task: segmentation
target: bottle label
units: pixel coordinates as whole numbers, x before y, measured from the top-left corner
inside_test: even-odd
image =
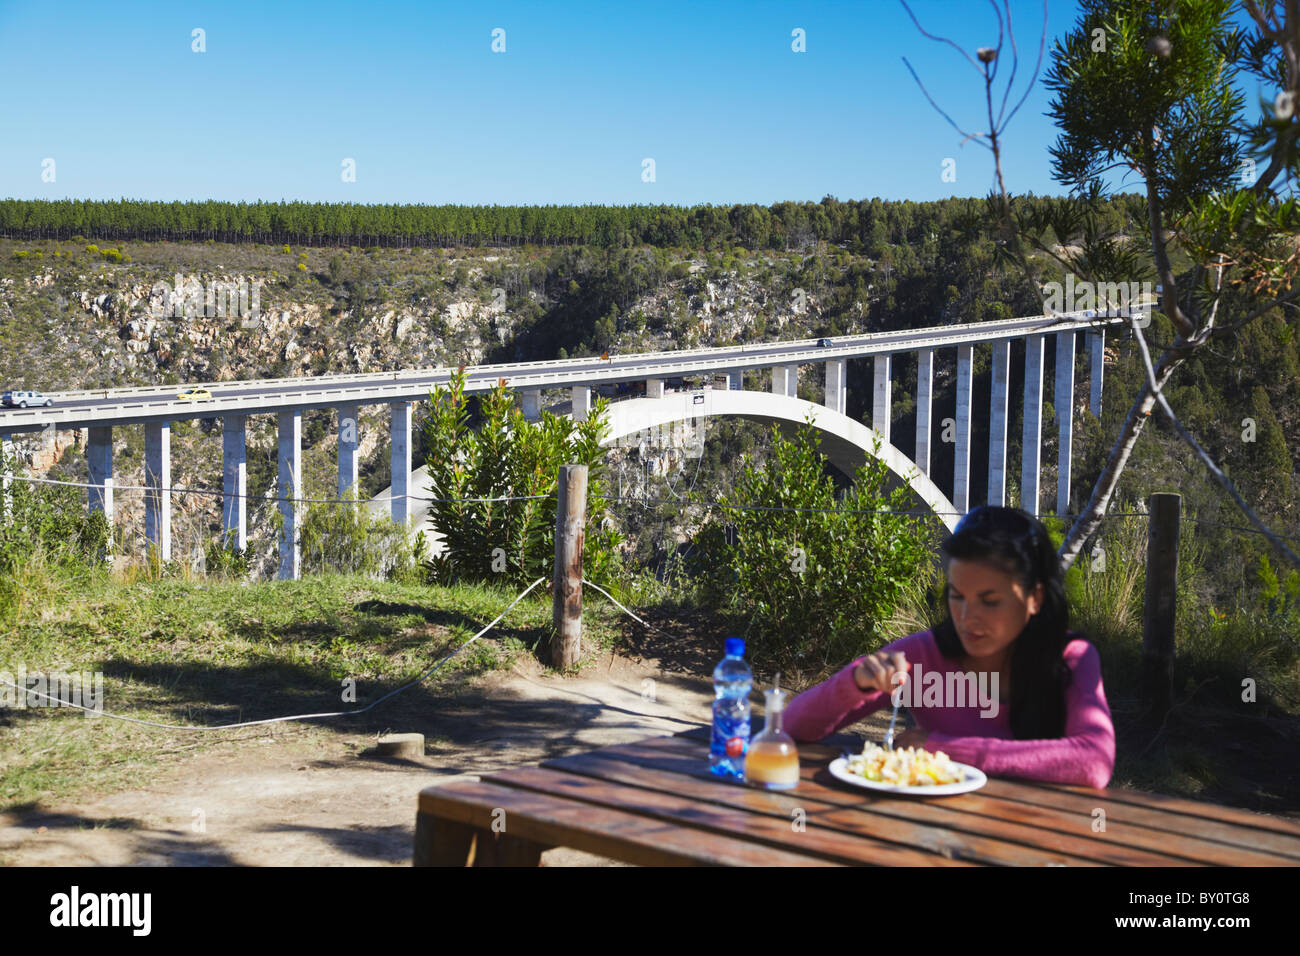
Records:
[[[748,700],[739,701],[723,699],[714,701],[711,752],[716,755],[726,755],[732,758],[743,756],[748,747],[750,736],[750,708]]]

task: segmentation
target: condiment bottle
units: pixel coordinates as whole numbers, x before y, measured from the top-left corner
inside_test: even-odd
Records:
[[[779,689],[779,674],[775,688],[765,691],[765,728],[751,740],[745,763],[745,781],[752,786],[773,790],[795,789],[799,781],[799,761],[795,741],[782,730],[782,717],[787,693]]]

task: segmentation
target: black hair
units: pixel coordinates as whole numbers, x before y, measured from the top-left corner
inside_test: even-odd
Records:
[[[940,546],[945,579],[942,597],[946,609],[948,602],[947,569],[952,558],[983,563],[1010,574],[1031,594],[1040,582],[1043,586],[1043,603],[1014,641],[1011,649],[1009,719],[1013,736],[1017,739],[1060,738],[1065,732],[1065,691],[1071,674],[1062,656],[1069,639],[1069,614],[1060,562],[1047,530],[1038,519],[1018,508],[981,505],[968,513]],[[959,658],[965,653],[950,613],[932,633],[944,658]]]

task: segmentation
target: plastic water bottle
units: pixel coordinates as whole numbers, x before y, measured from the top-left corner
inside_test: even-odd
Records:
[[[716,667],[713,674],[715,693],[710,759],[710,771],[721,776],[744,780],[744,762],[749,743],[751,710],[749,695],[752,689],[752,674],[744,658],[745,647],[744,640],[739,638],[727,638],[725,646],[725,657]]]

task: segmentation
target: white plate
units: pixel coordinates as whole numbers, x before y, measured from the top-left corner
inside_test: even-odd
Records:
[[[973,791],[982,787],[987,783],[987,776],[979,769],[953,761],[953,765],[960,769],[965,774],[965,779],[955,783],[926,786],[907,786],[889,783],[871,781],[862,776],[850,772],[847,767],[848,761],[846,757],[838,757],[829,764],[829,772],[838,779],[850,784],[867,789],[896,794],[929,796],[953,795]]]

